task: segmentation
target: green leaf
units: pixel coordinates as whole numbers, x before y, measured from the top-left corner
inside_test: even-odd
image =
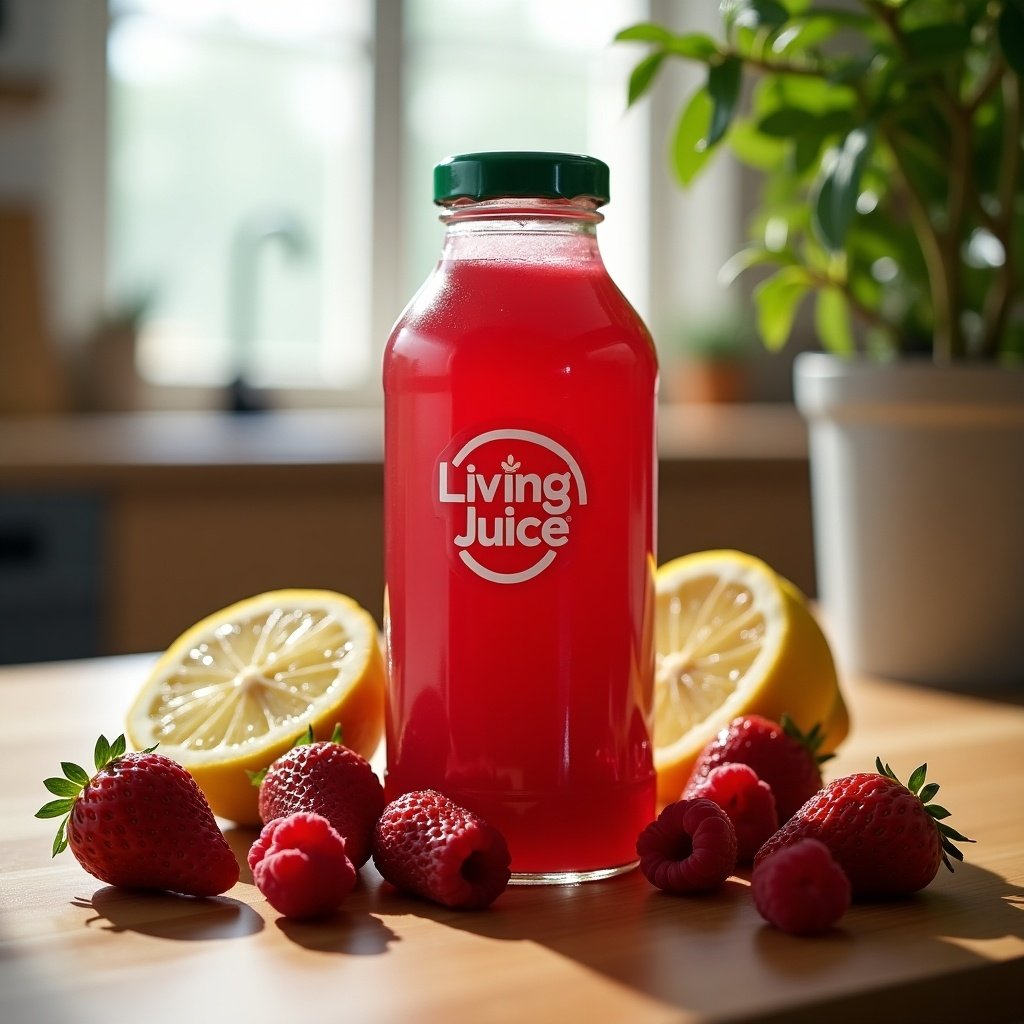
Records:
[[[934,819],[939,820],[949,817],[950,813],[947,809],[939,805],[929,803],[925,808],[925,809]]]
[[[854,353],[855,345],[851,324],[848,300],[841,290],[835,286],[819,290],[815,305],[815,328],[818,336],[826,350],[838,356],[848,356]]]
[[[88,784],[90,778],[87,772],[81,767],[74,763],[62,761],[61,768],[66,778],[82,787]]]
[[[683,110],[677,122],[671,145],[672,164],[678,178],[682,185],[689,186],[696,178],[712,153],[703,140],[710,124],[712,107],[711,99],[706,89],[702,87],[695,92]]]
[[[66,835],[66,829],[68,818],[66,817],[60,822],[59,827],[52,845],[52,851],[51,856],[55,857],[66,849],[68,845],[68,841]]]
[[[860,181],[873,144],[873,134],[869,129],[858,127],[849,132],[833,157],[819,183],[813,206],[813,227],[816,235],[825,247],[832,251],[839,251],[843,248],[848,230],[856,210],[856,204],[860,191]]]
[[[796,174],[801,177],[818,168],[823,142],[823,138],[808,135],[800,137],[794,142],[791,155],[792,161],[792,167]]]
[[[810,137],[819,138],[829,135],[848,132],[854,125],[855,118],[851,110],[842,108],[819,112],[813,112],[793,105],[779,108],[763,117],[758,125],[759,130],[765,134],[777,137],[796,138]]]
[[[614,37],[614,41],[632,41],[665,44],[674,38],[674,34],[663,26],[653,23],[647,22],[633,25],[618,32]]]
[[[67,814],[71,809],[74,803],[74,799],[65,798],[51,801],[45,804],[36,812],[34,816],[41,819],[52,818]]]
[[[964,859],[964,853],[950,842],[944,839],[941,844],[943,851],[957,860],[962,862]],[[952,866],[946,861],[947,866],[952,872]]]
[[[757,95],[756,110],[763,116],[776,109],[791,106],[816,114],[824,115],[839,110],[851,111],[857,109],[858,97],[856,90],[848,86],[838,86],[827,81],[805,76],[777,76],[761,79]]]
[[[1018,76],[1024,77],[1024,5],[1012,0],[1006,1],[1000,14],[997,26],[997,33],[1000,47],[1007,62]]]
[[[849,86],[864,77],[879,59],[878,53],[872,52],[871,53],[850,59],[840,61],[828,76],[828,83],[837,86]]]
[[[809,289],[810,283],[806,271],[800,266],[787,266],[755,288],[753,295],[757,310],[758,327],[765,345],[770,351],[781,349],[789,338],[797,308]]]
[[[774,138],[759,132],[752,119],[736,117],[731,127],[728,140],[730,149],[736,158],[749,166],[765,171],[775,171],[785,168],[791,145],[787,140]]]
[[[796,11],[790,3],[791,22],[772,44],[772,50],[777,53],[794,53],[814,48],[847,27],[868,33],[875,22],[870,16],[855,12],[817,7],[807,10]]]
[[[664,44],[665,50],[674,55],[690,59],[706,62],[710,60],[720,53],[719,45],[709,36],[703,33],[692,33],[682,36],[674,36]]]
[[[343,730],[340,722],[335,722],[330,739],[330,743],[343,744],[344,741],[343,736]]]
[[[709,69],[707,84],[707,89],[713,104],[710,127],[705,141],[707,148],[715,145],[725,134],[734,116],[742,82],[742,62],[739,58],[729,57],[718,64],[712,65]]]
[[[970,42],[970,28],[963,24],[942,22],[925,25],[905,30],[901,36],[904,45],[913,59],[925,61],[930,65],[943,62],[950,57],[960,58],[968,47]]]
[[[101,769],[110,761],[110,745],[105,736],[101,734],[98,739],[94,749],[94,763],[97,770]]]
[[[52,794],[63,797],[76,797],[81,790],[81,786],[65,778],[55,777],[44,779],[43,785]]]
[[[256,770],[245,769],[251,785],[256,788],[260,786],[267,773],[268,769],[266,767]]]
[[[758,122],[758,131],[771,136],[785,138],[808,134],[814,131],[817,121],[816,115],[802,108],[787,106],[773,110]]]
[[[630,76],[628,87],[628,105],[632,105],[644,95],[649,90],[658,71],[666,56],[665,51],[659,50],[646,57],[635,66]]]
[[[111,746],[110,750],[111,760],[118,758],[124,755],[127,749],[127,743],[124,734],[120,734]]]
[[[954,841],[963,842],[975,842],[944,823],[940,822],[938,828],[942,836]]]
[[[936,783],[930,783],[924,787],[918,795],[921,800],[927,806],[939,791],[941,787]]]
[[[734,28],[747,28],[751,29],[764,28],[775,29],[788,22],[790,14],[784,5],[776,0],[722,0],[721,11],[727,28],[730,32]]]
[[[912,792],[917,794],[925,782],[927,770],[927,762],[916,768],[911,775],[906,787]]]

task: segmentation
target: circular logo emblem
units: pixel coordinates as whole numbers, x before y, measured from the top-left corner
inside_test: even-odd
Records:
[[[437,471],[437,498],[451,525],[451,541],[459,559],[480,578],[499,584],[522,583],[539,575],[554,562],[560,550],[570,542],[574,508],[587,505],[587,488],[578,462],[564,446],[539,432],[512,428],[485,431],[463,444],[449,457],[442,456]]]

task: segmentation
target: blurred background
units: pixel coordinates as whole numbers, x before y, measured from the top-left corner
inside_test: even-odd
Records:
[[[783,354],[765,355],[748,324],[747,295],[718,285],[718,270],[743,239],[753,185],[727,154],[687,193],[673,179],[665,149],[690,70],[668,68],[648,100],[627,110],[626,83],[639,51],[611,41],[617,30],[644,19],[717,32],[718,5],[645,0],[0,0],[0,663],[162,648],[189,623],[231,601],[275,586],[324,586],[350,593],[379,616],[382,589],[380,539],[380,357],[391,325],[436,259],[442,232],[431,199],[432,166],[449,153],[491,149],[548,149],[591,153],[611,166],[612,199],[600,237],[610,271],[653,329],[662,365],[660,557],[726,544],[762,555],[810,592],[814,587],[804,427],[790,405],[793,344]]]

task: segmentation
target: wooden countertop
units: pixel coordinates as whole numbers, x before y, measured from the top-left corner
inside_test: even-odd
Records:
[[[751,904],[745,876],[737,876],[711,897],[679,899],[656,892],[639,873],[577,888],[511,888],[487,912],[457,913],[398,895],[367,865],[343,912],[325,924],[297,924],[281,920],[252,885],[247,872],[227,895],[211,900],[135,894],[106,887],[85,873],[69,854],[50,860],[54,823],[32,818],[47,796],[41,784],[63,758],[87,763],[97,733],[118,733],[124,711],[152,658],[134,657],[0,669],[0,757],[4,784],[0,789],[0,1021],[106,1023],[115,1013],[160,1022],[324,1020],[409,1022],[666,1021],[998,1021],[1024,1018],[1024,709],[1016,704],[937,692],[869,679],[852,680],[846,688],[855,727],[828,771],[829,777],[869,768],[878,752],[904,777],[925,759],[959,830],[978,840],[954,875],[943,873],[913,900],[853,907],[833,934],[817,939],[795,939],[764,925]],[[230,829],[228,836],[241,860],[255,832]]]

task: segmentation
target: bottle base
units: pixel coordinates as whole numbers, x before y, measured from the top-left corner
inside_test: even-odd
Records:
[[[509,885],[537,886],[546,885],[575,885],[604,880],[625,874],[635,869],[639,863],[638,859],[624,864],[605,868],[581,871],[525,872],[512,872]]]

